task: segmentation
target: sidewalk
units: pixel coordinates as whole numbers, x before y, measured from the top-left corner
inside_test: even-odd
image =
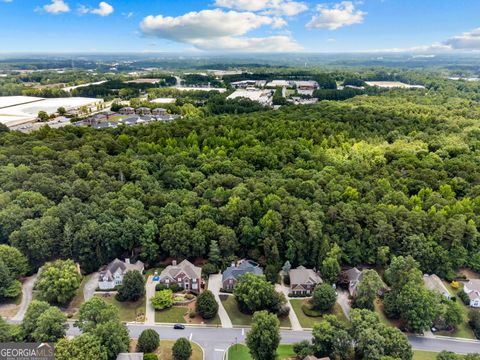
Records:
[[[223,328],[233,328],[233,325],[221,301],[219,296],[222,285],[222,276],[219,274],[214,274],[209,276],[208,288],[213,294],[219,306],[218,310],[218,314],[220,318],[221,322]]]

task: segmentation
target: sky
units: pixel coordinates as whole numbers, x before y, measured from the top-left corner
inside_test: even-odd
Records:
[[[195,53],[254,52],[387,52],[415,51],[428,53],[441,51],[454,52],[480,52],[480,0],[364,0],[360,1],[284,0],[110,0],[103,1],[93,0],[0,0],[0,53],[21,52],[55,52],[60,53],[77,52],[191,52]]]

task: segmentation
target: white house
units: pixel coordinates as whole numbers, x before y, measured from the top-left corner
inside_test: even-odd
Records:
[[[480,279],[473,279],[468,282],[464,284],[464,288],[463,289],[465,293],[467,293],[470,299],[470,306],[472,307],[479,308],[480,306]]]
[[[102,290],[110,290],[114,288],[123,284],[123,278],[126,272],[131,271],[138,271],[142,273],[144,269],[144,265],[142,261],[138,261],[134,264],[130,263],[130,259],[125,259],[125,261],[115,259],[109,264],[100,272],[99,277],[98,287]]]

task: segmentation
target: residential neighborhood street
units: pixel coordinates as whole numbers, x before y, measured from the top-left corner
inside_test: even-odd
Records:
[[[22,299],[19,308],[18,312],[12,317],[11,321],[22,321],[24,317],[27,310],[28,306],[32,300],[33,296],[33,290],[37,274],[35,274],[26,278],[22,285]]]

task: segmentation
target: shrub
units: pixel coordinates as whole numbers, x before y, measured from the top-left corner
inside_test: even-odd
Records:
[[[308,356],[314,354],[313,348],[311,344],[308,340],[303,340],[303,341],[293,344],[293,350],[297,356],[298,359],[303,359]]]
[[[151,329],[147,329],[143,331],[142,332],[138,339],[137,349],[139,352],[150,353],[156,351],[156,350],[160,344],[160,339],[158,334],[155,330]]]
[[[451,287],[454,289],[459,289],[460,285],[461,284],[457,281],[452,281],[451,283]]]
[[[157,291],[161,291],[167,289],[162,283],[158,283],[157,285],[156,283],[155,290]]]
[[[143,357],[143,360],[158,360],[158,356],[156,354],[150,353],[145,353]]]
[[[280,317],[287,317],[289,315],[290,311],[290,307],[286,305],[283,305],[279,310],[277,314]]]
[[[196,304],[196,312],[198,312],[203,319],[211,319],[216,316],[219,306],[212,292],[208,290],[206,290],[198,296]]]
[[[322,312],[318,310],[315,310],[311,304],[309,303],[304,303],[301,308],[304,314],[309,317],[318,317],[322,316]]]
[[[189,318],[192,319],[196,317],[196,313],[194,311],[190,310],[189,313]]]
[[[470,299],[467,293],[464,293],[466,292],[462,290],[458,292],[458,296],[462,301],[465,305],[469,305],[470,303]]]
[[[312,299],[312,303],[313,307],[317,310],[326,311],[330,310],[334,305],[336,301],[336,294],[335,290],[331,285],[327,284],[320,284],[315,288]]]
[[[173,295],[172,291],[167,289],[168,290],[164,290],[156,292],[155,296],[151,299],[152,306],[157,310],[161,310],[172,307],[174,302],[173,299]]]
[[[187,360],[191,357],[192,353],[192,350],[190,342],[185,338],[178,338],[180,339],[176,340],[173,346],[172,351],[172,355],[174,360]]]
[[[192,294],[189,293],[185,295],[185,298],[189,300],[191,300],[195,298],[196,297]]]

